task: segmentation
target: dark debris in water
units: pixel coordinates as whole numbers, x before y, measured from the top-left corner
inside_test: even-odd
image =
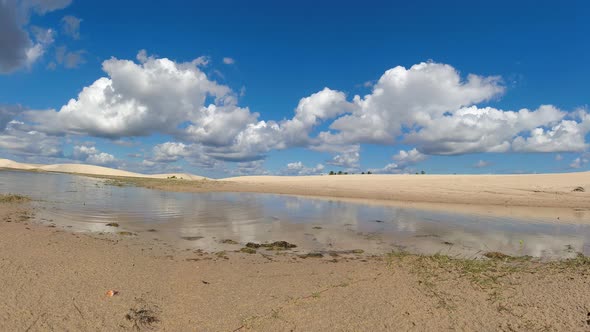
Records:
[[[204,238],[203,236],[190,236],[188,237],[180,237],[184,240],[190,241],[194,241]]]
[[[418,235],[414,235],[414,237],[419,238],[427,238],[429,237],[438,238],[441,236],[434,234],[416,234]]]
[[[304,255],[299,255],[299,257],[304,259],[309,258],[322,258],[325,256],[321,253],[317,252],[310,252],[312,253],[302,254]]]

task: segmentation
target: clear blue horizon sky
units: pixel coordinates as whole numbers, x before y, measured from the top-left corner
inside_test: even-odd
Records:
[[[425,1],[417,2],[369,1],[353,4],[331,1],[320,2],[227,1],[220,3],[120,1],[91,2],[54,0],[33,8],[20,1],[6,1],[0,9],[14,18],[13,30],[27,36],[22,44],[0,46],[27,56],[17,61],[0,53],[0,100],[6,124],[0,121],[0,157],[24,161],[92,163],[146,172],[181,170],[219,177],[235,174],[312,174],[335,170],[396,172],[469,173],[557,172],[588,169],[590,120],[587,109],[588,101],[590,4],[583,1],[498,1],[482,3],[470,1]],[[159,94],[146,98],[139,82],[127,83],[122,60],[131,60],[141,71],[165,57],[181,72],[165,86],[158,70],[150,71]],[[115,88],[104,103],[79,102],[68,115],[59,115],[70,99],[83,100],[81,92],[102,77],[110,78]],[[345,94],[345,101],[332,94],[311,100],[299,119],[315,114],[317,122],[301,124],[291,132],[285,121],[293,120],[300,100],[327,88]],[[191,73],[206,73],[206,80],[227,89],[222,93],[188,83],[186,94],[175,84]],[[483,118],[465,116],[459,110],[475,106],[480,113],[488,105],[498,112]],[[211,96],[216,93],[236,98],[230,108],[221,110],[223,103]],[[406,72],[380,80],[386,71],[401,65]],[[525,108],[536,112],[528,117],[516,117],[507,113]],[[468,74],[479,75],[485,82],[475,87],[469,86]],[[217,103],[217,113],[204,117],[202,107]],[[278,124],[272,134],[259,129],[261,122]],[[202,56],[209,58],[206,66],[185,64]],[[536,110],[542,105],[553,105],[554,111],[544,115]],[[238,115],[237,107],[248,108],[248,121]],[[113,61],[110,74],[102,70],[104,61]],[[137,60],[138,51],[145,50],[150,60]],[[30,57],[32,47],[44,50],[38,57]],[[38,36],[50,28],[51,41]],[[401,76],[416,84],[398,85]],[[123,101],[135,101],[135,105],[112,106]],[[429,70],[411,67],[425,61]],[[150,115],[134,122],[145,108]],[[176,113],[189,102],[189,112]],[[87,115],[95,119],[89,123],[79,119]],[[210,126],[221,126],[219,133],[210,131]],[[449,85],[455,74],[462,80]],[[450,75],[443,65],[453,66]],[[192,124],[194,131],[183,131]],[[330,133],[328,141],[321,133]]]

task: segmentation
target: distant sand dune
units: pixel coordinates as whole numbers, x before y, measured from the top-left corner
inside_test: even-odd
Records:
[[[0,168],[9,168],[14,169],[29,170],[33,169],[38,168],[38,166],[30,164],[20,163],[10,160],[6,159],[0,159]]]
[[[190,180],[201,180],[206,178],[201,176],[184,173],[156,174],[152,175],[132,172],[105,167],[82,164],[64,164],[44,165],[40,165],[20,163],[6,159],[0,159],[0,168],[5,168],[25,170],[38,170],[50,172],[71,173],[110,176],[132,177],[149,178],[155,178],[164,179],[172,177],[180,178]]]

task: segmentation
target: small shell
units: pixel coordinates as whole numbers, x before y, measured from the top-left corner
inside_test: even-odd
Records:
[[[116,296],[114,295],[118,295],[119,292],[114,290],[110,290],[106,292],[106,296],[111,297]]]

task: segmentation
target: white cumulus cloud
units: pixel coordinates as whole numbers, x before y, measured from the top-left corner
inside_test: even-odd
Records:
[[[72,159],[73,159],[96,165],[112,165],[118,160],[111,154],[99,151],[95,146],[89,145],[75,145],[73,148]]]
[[[323,164],[318,164],[314,167],[308,167],[304,165],[301,161],[296,162],[288,163],[286,168],[282,172],[282,174],[287,175],[315,175],[320,174],[324,171],[325,167]]]

